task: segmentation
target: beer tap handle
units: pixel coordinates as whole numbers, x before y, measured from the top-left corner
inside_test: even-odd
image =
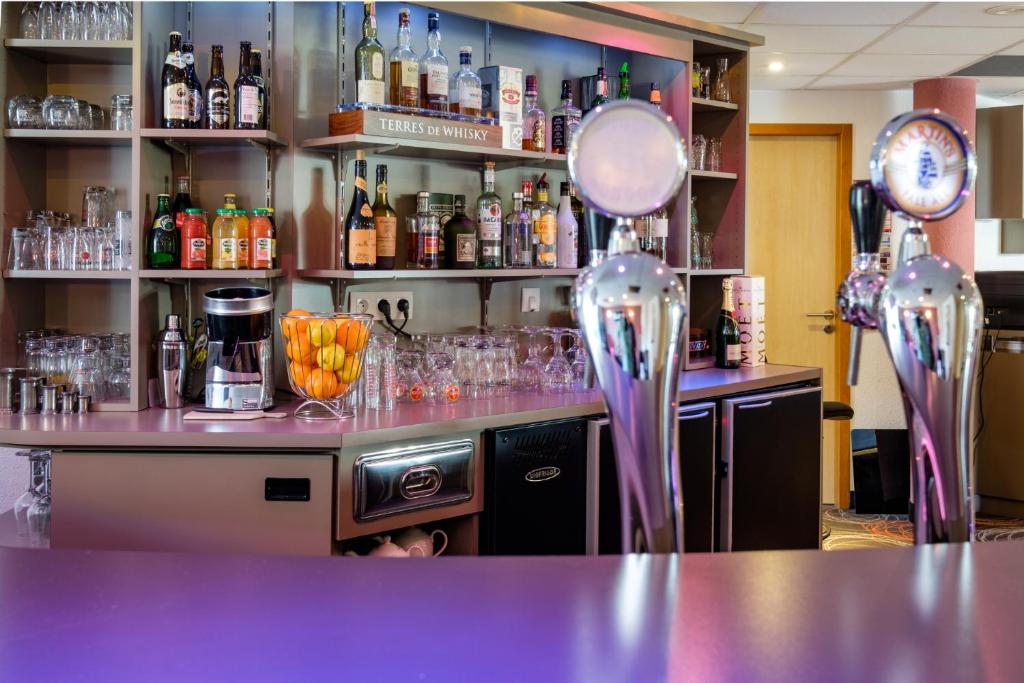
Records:
[[[852,387],[857,385],[859,373],[859,363],[861,351],[862,327],[854,325],[851,330],[849,362],[847,376],[847,384]]]
[[[875,254],[879,253],[887,208],[881,198],[868,180],[857,180],[851,186],[849,198],[849,208],[852,221],[853,231],[858,254]]]

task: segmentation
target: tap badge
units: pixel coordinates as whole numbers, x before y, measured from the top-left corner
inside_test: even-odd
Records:
[[[955,120],[935,109],[913,111],[895,118],[886,125],[875,142],[870,163],[872,184],[893,210],[921,220],[937,220],[945,217],[957,210],[970,193],[976,176],[976,163],[973,147],[964,130]]]

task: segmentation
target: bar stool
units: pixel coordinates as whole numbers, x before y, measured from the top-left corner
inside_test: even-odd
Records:
[[[852,407],[847,404],[836,401],[824,401],[822,410],[823,420],[830,420],[843,421],[852,420],[854,413]],[[828,538],[832,530],[822,522],[821,538],[823,541]]]

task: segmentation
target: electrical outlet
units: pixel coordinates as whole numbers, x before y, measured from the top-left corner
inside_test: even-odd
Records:
[[[378,308],[378,302],[385,299],[390,303],[392,320],[399,324],[404,319],[403,313],[398,310],[398,301],[403,298],[409,302],[409,319],[413,318],[413,292],[403,291],[375,292],[356,291],[349,291],[348,311],[352,313],[372,313],[375,319],[383,321],[384,317]]]
[[[524,288],[521,289],[521,312],[527,313],[540,311],[540,288]]]

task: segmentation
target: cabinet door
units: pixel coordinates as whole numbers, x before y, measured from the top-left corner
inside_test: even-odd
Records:
[[[700,403],[680,406],[678,410],[680,471],[683,489],[684,525],[684,552],[707,552],[713,550],[714,505],[716,482],[716,407],[714,403]],[[599,554],[618,554],[622,552],[620,501],[614,452],[608,419],[591,421],[591,460],[597,472],[596,494],[591,502],[591,513],[587,516],[590,529],[588,551],[595,546]]]
[[[485,431],[485,496],[480,545],[482,554],[523,555],[584,554],[586,541],[587,461],[585,419],[575,419]]]
[[[820,544],[821,410],[821,387],[806,387],[723,400],[722,449],[725,474],[721,484],[721,511],[720,546],[722,550],[818,548]]]
[[[55,452],[53,458],[52,546],[56,548],[105,549],[227,553],[244,552],[283,554],[330,555],[332,550],[333,453],[81,453]]]

